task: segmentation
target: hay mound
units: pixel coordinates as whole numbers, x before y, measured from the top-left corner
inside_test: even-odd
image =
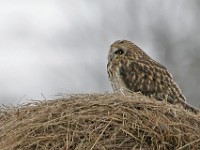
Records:
[[[77,150],[92,149],[97,150],[146,149],[155,149],[159,150],[170,149],[168,150],[176,149],[180,150],[191,149],[200,149],[200,115],[195,115],[177,106],[173,106],[163,102],[156,101],[152,98],[148,98],[139,94],[135,94],[125,97],[115,94],[84,94],[80,95],[72,95],[65,98],[55,100],[31,102],[31,103],[13,108],[1,108],[0,123],[0,150],[17,150],[21,149],[30,150],[43,150],[47,149],[56,150],[68,150],[66,149]]]

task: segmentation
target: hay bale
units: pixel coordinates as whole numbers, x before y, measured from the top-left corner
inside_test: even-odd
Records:
[[[43,101],[36,101],[13,108],[1,108],[0,123],[0,150],[10,150],[27,149],[32,150],[57,149],[65,150],[70,149],[75,150],[92,149],[97,150],[140,149],[155,149],[159,150],[170,149],[176,149],[180,150],[191,149],[200,149],[200,116],[194,114],[176,106],[171,105],[164,102],[155,101],[153,98],[148,98],[136,93],[126,97],[116,94],[92,94],[72,95],[65,98],[55,100]]]

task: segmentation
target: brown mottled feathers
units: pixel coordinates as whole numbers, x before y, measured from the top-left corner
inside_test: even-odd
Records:
[[[150,57],[143,51],[137,46],[131,42],[126,40],[117,41],[112,44],[109,52],[107,69],[108,71],[109,78],[112,84],[114,91],[118,91],[123,89],[127,89],[133,92],[140,92],[147,96],[154,96],[158,100],[164,100],[166,99],[169,103],[174,104],[178,103],[184,106],[184,108],[188,109],[196,113],[198,110],[186,103],[186,100],[179,87],[173,80],[172,76],[165,67],[160,64],[154,60]]]

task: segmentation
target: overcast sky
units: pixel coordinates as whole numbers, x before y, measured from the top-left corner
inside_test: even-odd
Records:
[[[150,1],[146,0],[142,1],[136,0],[127,8],[127,3],[132,1],[127,0],[120,1],[110,0],[111,1],[104,0],[97,2],[90,0],[75,1],[71,0],[66,1],[56,0],[45,0],[41,1],[37,0],[20,0],[16,1],[2,0],[0,3],[0,68],[1,72],[0,77],[0,103],[8,103],[15,104],[34,99],[44,99],[42,95],[47,98],[54,98],[59,93],[67,94],[74,93],[88,93],[112,91],[107,76],[106,68],[107,60],[107,55],[109,47],[115,40],[122,39],[133,40],[151,56],[156,59],[161,60],[153,49],[153,30],[149,30],[149,26],[157,21],[158,17],[167,16],[172,23],[170,27],[173,33],[178,32],[174,38],[182,37],[188,32],[191,27],[191,23],[194,19],[186,8],[183,10],[186,12],[185,19],[179,19],[182,11],[186,4],[186,1],[176,1],[176,3],[172,0],[161,2],[157,0]],[[132,10],[132,14],[128,15],[127,9]],[[181,23],[185,27],[178,28]],[[185,34],[180,30],[184,28]],[[157,24],[161,23],[158,20]]]
[[[99,20],[101,16],[97,6],[84,1],[77,2],[73,1],[27,1],[1,1],[0,8],[0,62],[1,60],[0,67],[1,72],[0,79],[0,102],[10,101],[11,103],[15,102],[18,103],[30,99],[42,99],[41,92],[46,98],[50,98],[59,93],[95,92],[103,92],[109,90],[108,81],[106,80],[102,83],[103,87],[99,87],[98,83],[95,79],[94,75],[91,75],[91,68],[94,67],[103,71],[102,74],[106,77],[106,60],[108,47],[101,50],[101,56],[99,53],[100,49],[92,49],[93,46],[90,47],[90,42],[83,44],[86,41],[78,28],[83,28],[88,24],[94,28],[99,24]],[[76,41],[74,37],[78,36],[81,38]]]

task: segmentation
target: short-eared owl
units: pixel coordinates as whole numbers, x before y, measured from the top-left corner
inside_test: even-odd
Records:
[[[120,40],[115,42],[111,45],[108,57],[107,71],[108,71],[109,78],[112,84],[114,91],[120,91],[124,89],[133,92],[140,92],[144,95],[149,96],[154,96],[158,100],[166,100],[172,104],[181,104],[184,108],[192,111],[196,113],[200,110],[193,107],[186,103],[186,100],[179,87],[173,80],[172,76],[165,67],[154,60],[149,56],[142,50],[137,46],[131,42],[126,40]]]

